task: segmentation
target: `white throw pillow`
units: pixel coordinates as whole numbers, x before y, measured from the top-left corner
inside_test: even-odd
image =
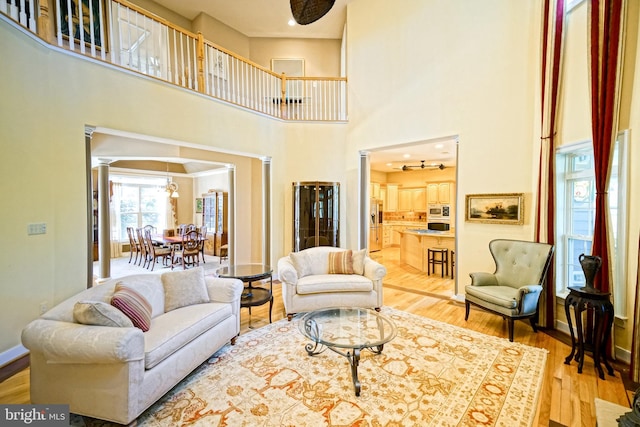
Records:
[[[366,248],[358,251],[353,251],[352,255],[353,267],[354,274],[364,275],[364,262],[367,250]]]
[[[307,253],[303,252],[292,252],[288,255],[291,261],[298,274],[298,278],[302,278],[311,274],[311,266],[308,260]]]
[[[133,323],[125,314],[115,307],[107,303],[98,301],[79,301],[74,305],[73,312],[74,320],[78,323],[88,325],[119,327],[134,327]]]
[[[164,289],[165,303],[165,312],[186,306],[195,304],[206,303],[210,301],[208,294],[204,276],[204,270],[201,266],[193,269],[163,273],[161,277]]]

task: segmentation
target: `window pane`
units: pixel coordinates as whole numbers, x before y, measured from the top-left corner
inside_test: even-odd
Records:
[[[570,200],[570,219],[569,234],[587,236],[593,235],[595,216],[595,200],[594,182],[592,178],[588,180],[575,180],[570,183],[570,189],[572,196]]]
[[[120,212],[139,212],[139,194],[137,186],[129,186],[123,185],[121,188],[121,193]]]
[[[128,236],[126,231],[127,227],[138,228],[138,215],[136,214],[126,213],[128,214],[121,214],[121,229],[120,236],[121,240],[126,241],[128,240]]]
[[[591,153],[584,153],[574,154],[570,155],[570,166],[569,168],[570,172],[590,171],[594,169],[593,168],[592,160],[593,158]]]
[[[583,254],[587,255],[591,254],[591,247],[592,243],[590,240],[580,239],[570,237],[568,240],[568,255],[567,272],[568,270],[567,286],[584,286],[585,282],[584,274],[581,266],[579,262],[579,256]]]

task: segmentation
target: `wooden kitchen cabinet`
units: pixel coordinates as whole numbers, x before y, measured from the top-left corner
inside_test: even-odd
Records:
[[[393,234],[392,230],[392,226],[387,225],[383,225],[383,248],[387,248],[391,246],[392,244],[392,234]]]
[[[397,184],[388,184],[386,193],[387,197],[386,210],[390,212],[394,212],[398,211],[398,194],[399,190]]]
[[[381,198],[380,197],[380,183],[372,182],[370,184],[370,198],[377,199]]]
[[[398,211],[415,211],[426,212],[426,194],[425,196],[426,188],[409,188],[405,189],[400,189],[398,199]]]
[[[403,211],[410,211],[412,204],[412,194],[410,189],[400,189],[398,192],[398,210],[402,212]]]
[[[427,203],[432,204],[450,204],[453,199],[453,188],[454,184],[449,182],[439,182],[435,183],[429,183],[427,186]]]
[[[387,192],[386,188],[382,187],[380,189],[380,199],[382,200],[383,206],[383,212],[387,211]]]
[[[412,190],[412,211],[426,212],[426,188],[417,188]]]

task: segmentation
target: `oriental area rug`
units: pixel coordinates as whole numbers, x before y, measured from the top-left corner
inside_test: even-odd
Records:
[[[138,426],[356,426],[382,427],[409,426],[531,426],[535,417],[548,351],[468,330],[390,308],[381,311],[395,322],[398,335],[385,346],[381,355],[362,350],[358,373],[362,388],[360,396],[356,398],[348,359],[329,350],[311,357],[303,348],[308,342],[298,329],[299,318],[289,322],[285,319],[240,336],[234,346],[227,345],[138,418]]]

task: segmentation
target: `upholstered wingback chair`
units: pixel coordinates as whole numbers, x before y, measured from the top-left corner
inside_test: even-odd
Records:
[[[465,320],[468,320],[471,304],[501,316],[509,322],[509,340],[513,341],[514,320],[529,318],[534,332],[537,332],[536,324],[538,319],[538,301],[543,288],[544,280],[553,255],[554,249],[553,245],[526,241],[499,239],[489,242],[489,248],[496,265],[495,273],[469,273],[473,282],[465,287]]]

